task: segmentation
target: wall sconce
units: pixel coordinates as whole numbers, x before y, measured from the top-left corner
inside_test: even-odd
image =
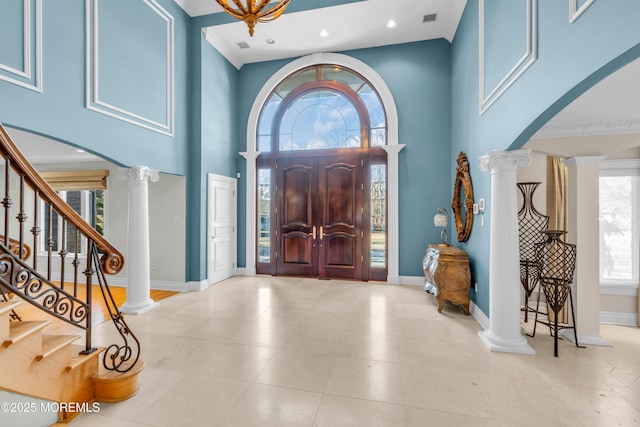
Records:
[[[438,227],[442,227],[441,236],[441,242],[440,246],[448,246],[447,242],[448,236],[446,229],[448,222],[448,211],[443,208],[438,208],[437,213],[434,217],[434,224]]]

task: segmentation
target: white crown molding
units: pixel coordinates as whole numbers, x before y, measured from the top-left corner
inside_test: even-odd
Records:
[[[640,133],[640,120],[628,120],[624,121],[592,122],[578,122],[558,124],[552,124],[544,126],[531,138],[536,139],[562,137],[604,135]]]
[[[578,8],[577,0],[569,0],[569,22],[572,23],[576,21],[596,0],[587,0],[583,5]]]
[[[174,85],[174,18],[154,0],[143,0],[148,7],[166,22],[167,36],[166,87],[167,101],[165,123],[158,122],[105,102],[99,99],[99,81],[98,66],[99,58],[98,41],[99,31],[98,0],[86,0],[86,85],[86,98],[85,103],[87,109],[160,133],[169,136],[174,136],[174,122],[175,118],[174,97],[175,90]]]
[[[191,17],[193,17],[211,14],[221,12],[222,10],[215,2],[214,0],[173,0]]]
[[[446,27],[445,33],[445,37],[450,43],[453,42],[458,25],[460,20],[462,16],[468,0],[458,0],[453,3],[451,17]]]
[[[526,28],[527,32],[526,43],[526,50],[522,56],[511,69],[488,95],[485,95],[485,63],[484,16],[485,0],[479,0],[479,85],[480,115],[485,113],[533,64],[537,59],[537,20],[537,0],[526,0]]]
[[[42,0],[35,0],[35,13],[31,5],[32,0],[23,0],[24,20],[23,24],[24,28],[23,41],[23,70],[19,70],[13,67],[0,63],[0,71],[4,71],[6,74],[0,72],[0,79],[9,83],[38,92],[42,92]],[[35,17],[35,28],[30,24]],[[35,52],[32,52],[32,38],[34,43]],[[33,55],[35,64],[32,65],[32,56]]]
[[[224,42],[211,31],[206,27],[203,31],[206,40],[238,70],[244,65],[242,59],[238,58],[231,49],[227,49],[229,45]]]

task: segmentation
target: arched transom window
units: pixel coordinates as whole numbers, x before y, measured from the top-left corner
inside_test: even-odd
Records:
[[[367,148],[386,145],[387,135],[387,122],[383,106],[379,96],[370,83],[357,73],[344,67],[324,64],[311,66],[297,71],[281,82],[272,92],[262,109],[258,123],[257,151],[265,153],[354,148]]]

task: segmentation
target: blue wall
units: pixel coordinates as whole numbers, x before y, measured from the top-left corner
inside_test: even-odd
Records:
[[[612,2],[597,0],[573,24],[568,21],[568,1],[538,0],[538,58],[483,115],[479,115],[479,0],[469,0],[452,45],[452,154],[465,150],[469,159],[476,199],[485,197],[490,208],[490,174],[478,171],[478,158],[494,149],[516,149],[522,147],[537,130],[559,111],[600,80],[640,55],[640,27],[638,23],[640,4],[637,0],[623,0]],[[485,26],[504,37],[490,37],[484,40],[491,54],[486,60],[487,81],[496,82],[494,75],[513,63],[513,42],[523,39],[523,19],[519,25],[514,25],[514,17],[508,14],[509,9],[501,9],[499,2],[486,1]],[[461,245],[469,252],[472,263],[472,274],[479,285],[478,295],[472,295],[476,303],[485,313],[489,314],[489,222],[484,229],[476,225],[469,241]],[[518,0],[518,4],[523,8],[526,2]]]
[[[451,168],[450,147],[451,111],[450,92],[451,88],[450,45],[446,40],[437,40],[342,52],[365,63],[377,72],[386,82],[395,100],[399,118],[399,143],[407,145],[399,154],[399,173],[400,275],[422,276],[422,261],[427,243],[439,243],[439,229],[434,228],[433,219],[438,207],[449,208],[452,196],[449,185],[449,175]],[[238,151],[246,151],[246,125],[251,107],[259,91],[268,79],[291,60],[281,60],[242,66],[240,70],[239,127]],[[245,224],[239,224],[238,247],[238,263],[245,266]],[[246,209],[243,192],[239,198],[239,218],[244,218]],[[243,159],[238,159],[238,165],[243,177],[245,163]],[[244,190],[246,183],[242,178],[238,187]]]

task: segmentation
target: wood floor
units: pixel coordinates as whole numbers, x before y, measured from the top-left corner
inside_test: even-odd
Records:
[[[47,328],[46,332],[49,334],[79,334],[81,330],[50,315],[25,301],[14,311],[24,320],[51,320],[52,322]],[[98,285],[93,285],[92,290],[92,327],[110,320],[109,314]],[[113,298],[117,306],[121,307],[126,300],[126,288],[122,287],[110,287]],[[157,290],[150,290],[150,296],[153,300],[158,301],[176,294],[176,292]],[[84,299],[84,291],[78,293],[79,298]]]

